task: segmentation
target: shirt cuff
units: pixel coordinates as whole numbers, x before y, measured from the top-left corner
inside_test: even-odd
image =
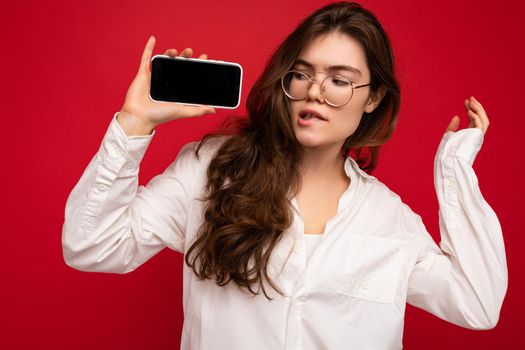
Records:
[[[471,167],[483,143],[484,137],[483,131],[478,128],[467,128],[454,132],[446,132],[443,137],[442,143],[444,143],[444,148],[443,153],[444,157],[451,157],[460,158],[466,161]]]
[[[150,135],[136,136],[127,136],[122,128],[116,118],[119,112],[116,112],[112,119],[100,146],[98,155],[105,166],[116,175],[120,173],[123,168],[128,170],[124,175],[129,175],[138,170],[140,163],[152,139],[156,132],[154,129]]]

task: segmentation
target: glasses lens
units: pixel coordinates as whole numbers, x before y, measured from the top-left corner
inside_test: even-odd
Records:
[[[323,83],[323,95],[326,102],[335,106],[341,106],[347,103],[351,99],[353,91],[352,85],[349,80],[343,77],[334,75],[326,78]]]
[[[334,75],[326,78],[323,82],[321,87],[324,100],[331,105],[336,106],[341,106],[347,103],[352,98],[353,88],[349,80],[341,76]],[[290,71],[282,78],[282,86],[287,96],[295,100],[301,100],[307,97],[310,82],[307,74],[297,71]]]
[[[309,84],[309,80],[307,75],[303,73],[294,71],[289,71],[283,78],[282,82],[283,88],[286,93],[290,98],[299,100],[305,98],[307,94]]]

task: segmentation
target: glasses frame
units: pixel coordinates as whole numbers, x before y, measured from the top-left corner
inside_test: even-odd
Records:
[[[363,84],[356,84],[352,83],[349,79],[343,76],[335,74],[330,74],[325,77],[322,81],[320,81],[309,75],[306,72],[298,70],[290,70],[285,73],[281,78],[281,86],[283,91],[287,97],[293,100],[297,101],[306,99],[308,95],[308,92],[314,83],[319,83],[320,87],[320,93],[322,98],[324,102],[331,106],[336,107],[341,107],[349,103],[353,96],[354,90],[367,86],[371,85],[371,83]],[[349,83],[352,89],[352,92],[349,99],[345,103],[341,104],[335,104],[331,103],[325,99],[323,94],[324,90],[324,86],[323,85],[326,80],[331,77],[335,77],[343,79]],[[292,72],[301,74],[305,76],[309,81],[308,88],[307,86],[305,97],[301,98],[295,98],[288,94],[284,85],[284,78]],[[313,73],[328,74],[321,72],[315,72]]]

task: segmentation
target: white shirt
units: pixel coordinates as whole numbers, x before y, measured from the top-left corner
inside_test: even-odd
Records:
[[[441,242],[439,247],[426,230],[421,219],[376,177],[365,174],[350,157],[345,163],[345,170],[352,182],[340,199],[337,213],[327,224],[314,253],[307,262],[303,224],[296,200],[292,200],[294,220],[273,252],[269,266],[269,275],[286,295],[281,296],[267,285],[272,301],[267,300],[262,293],[255,297],[231,283],[224,287],[217,286],[213,280],[199,281],[187,264],[183,268],[183,295],[184,323],[180,349],[306,349],[401,349],[406,301],[454,324],[473,329],[488,329],[496,326],[507,287],[507,267],[502,231],[496,215],[481,195],[472,164],[484,138],[480,129],[471,128],[444,134],[435,158],[435,186],[439,203]],[[138,186],[139,164],[154,135],[127,137],[117,121],[115,114],[96,154],[68,198],[63,229],[63,251],[66,264],[78,270],[119,273],[131,272],[166,247],[185,254],[203,221],[203,192],[208,164],[218,143],[213,140],[203,148],[199,160],[194,155],[195,143],[184,146],[175,161],[145,186]]]
[[[306,260],[308,261],[313,253],[320,242],[322,237],[322,234],[304,234],[305,246],[306,252]]]

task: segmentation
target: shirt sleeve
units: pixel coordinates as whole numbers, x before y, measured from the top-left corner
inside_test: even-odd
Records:
[[[66,205],[62,236],[63,255],[66,263],[73,268],[84,271],[123,273],[132,271],[166,247],[183,253],[185,238],[185,229],[189,199],[187,186],[183,185],[180,176],[187,172],[193,148],[188,145],[183,148],[174,162],[161,174],[156,176],[145,186],[138,186],[139,165],[149,144],[155,133],[143,136],[127,136],[116,119],[115,113],[98,151],[69,195]]]
[[[506,257],[501,227],[495,212],[484,199],[480,191],[477,178],[472,167],[475,158],[481,147],[483,140],[483,132],[475,127],[454,132],[446,132],[439,146],[434,163],[434,174],[435,188],[439,203],[439,222],[441,237],[439,247],[420,223],[420,249],[414,268],[409,278],[407,302],[452,323],[471,329],[490,329],[495,327],[498,321],[501,307],[506,293],[508,280]]]

